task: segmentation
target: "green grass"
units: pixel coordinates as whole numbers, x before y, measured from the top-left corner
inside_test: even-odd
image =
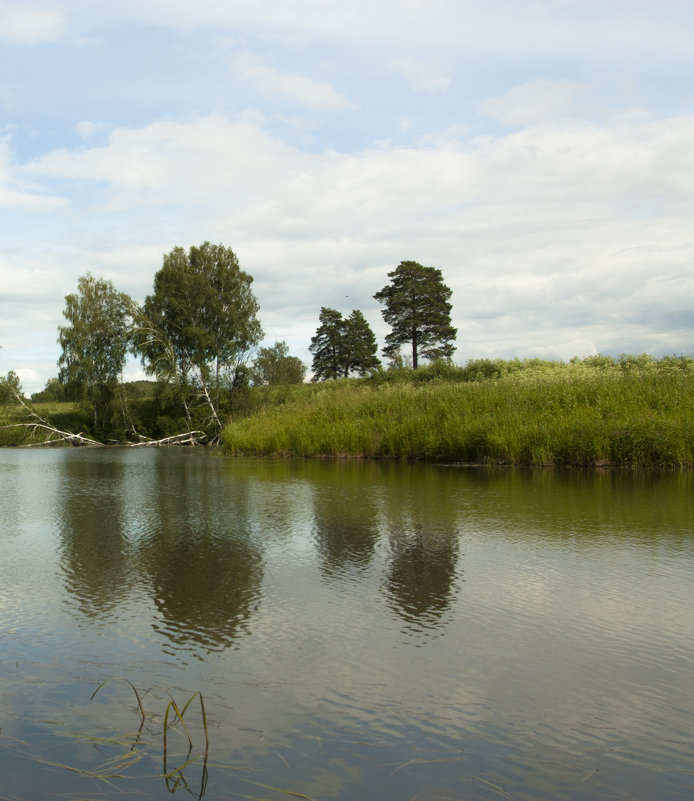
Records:
[[[35,422],[21,406],[15,404],[0,406],[0,447],[22,446],[39,444],[46,440],[48,434],[46,430],[32,428]],[[77,433],[88,430],[89,420],[89,415],[76,404],[71,402],[50,401],[31,404],[33,409],[45,420],[58,429]]]
[[[619,361],[604,356],[568,363],[534,361],[478,361],[461,368],[434,365],[427,370],[387,372],[369,380],[350,380],[320,383],[276,404],[269,402],[260,411],[227,425],[221,440],[227,452],[236,454],[322,456],[354,456],[502,464],[553,465],[621,465],[668,468],[694,465],[694,361],[685,357],[655,360],[644,357],[624,357]]]

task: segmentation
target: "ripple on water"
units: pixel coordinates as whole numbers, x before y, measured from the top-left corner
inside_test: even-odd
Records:
[[[27,482],[43,481],[42,500],[22,511],[7,509],[0,537],[0,609],[3,635],[0,691],[3,733],[30,735],[43,756],[62,747],[58,729],[97,732],[99,725],[132,726],[138,711],[126,682],[89,704],[90,693],[104,677],[125,676],[143,690],[151,687],[152,747],[160,747],[159,691],[187,699],[196,688],[206,693],[212,737],[210,799],[259,794],[224,767],[240,763],[271,784],[319,798],[392,800],[404,798],[567,799],[637,798],[641,801],[675,801],[694,796],[690,761],[694,724],[694,651],[688,602],[694,577],[693,541],[667,492],[654,498],[662,518],[672,513],[679,535],[634,533],[634,492],[625,487],[591,505],[592,484],[579,492],[580,508],[569,526],[564,509],[572,504],[569,483],[508,476],[468,479],[460,472],[371,465],[367,469],[223,461],[200,454],[125,454],[45,456],[62,469],[50,479],[35,468],[42,461],[32,456],[20,482],[9,469],[7,499],[26,506]],[[93,787],[63,787],[70,797],[93,796]],[[2,792],[26,798],[18,783]],[[167,788],[137,787],[157,798]],[[0,754],[7,767],[7,740],[2,738]],[[615,531],[602,524],[597,515],[607,514]]]

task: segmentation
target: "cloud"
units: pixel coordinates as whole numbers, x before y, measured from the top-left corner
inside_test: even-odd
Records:
[[[514,126],[532,125],[556,119],[572,108],[575,97],[584,88],[579,82],[562,80],[534,80],[515,87],[500,96],[488,99],[481,104],[480,110],[483,115],[493,117],[506,124]]]
[[[78,122],[75,126],[75,130],[82,139],[89,139],[93,137],[98,133],[102,131],[108,130],[114,126],[108,123],[97,123],[90,121],[84,120]]]
[[[111,132],[105,145],[88,148],[60,149],[47,153],[24,166],[22,173],[36,180],[52,179],[82,187],[89,186],[104,187],[99,197],[102,207],[113,211],[176,204],[184,208],[202,204],[206,208],[225,201],[229,210],[246,207],[258,193],[266,191],[272,175],[282,176],[288,170],[297,169],[303,160],[301,154],[288,147],[252,122],[230,122],[218,116],[208,116],[190,123],[156,122],[141,128],[116,128]]]
[[[117,127],[100,146],[56,149],[11,170],[49,197],[59,185],[69,206],[51,249],[55,275],[55,316],[81,273],[103,274],[140,301],[149,292],[164,251],[209,240],[233,246],[244,268],[254,276],[268,342],[285,338],[294,352],[310,364],[309,344],[321,305],[363,310],[380,339],[387,331],[372,294],[387,283],[387,273],[405,258],[441,268],[453,292],[454,325],[459,328],[458,360],[481,356],[539,355],[557,359],[599,351],[691,352],[693,346],[687,300],[692,297],[691,185],[694,180],[694,115],[658,119],[642,114],[613,116],[600,125],[564,116],[495,136],[473,137],[463,127],[420,145],[368,147],[343,153],[327,149],[308,153],[281,140],[262,117],[209,115],[186,122],[159,121],[140,127]],[[46,263],[45,254],[37,254],[22,269]],[[46,338],[55,341],[55,320]]]
[[[25,211],[37,211],[54,210],[64,205],[63,199],[42,192],[40,188],[35,186],[21,177],[15,163],[11,147],[11,139],[9,135],[0,138],[0,208],[9,209],[21,209]]]
[[[64,34],[66,29],[66,22],[61,12],[54,8],[41,7],[37,4],[23,2],[19,3],[0,2],[0,40],[10,44],[21,45],[34,45],[58,41]]]
[[[404,77],[414,91],[437,93],[445,92],[449,88],[452,78],[450,70],[436,63],[410,57],[404,57],[390,61],[390,69]]]
[[[343,110],[353,108],[353,104],[343,95],[337,91],[328,83],[315,81],[310,78],[300,75],[283,73],[262,63],[253,56],[243,56],[237,60],[236,72],[244,80],[252,82],[262,93],[293,103],[297,103],[307,108],[325,110]]]

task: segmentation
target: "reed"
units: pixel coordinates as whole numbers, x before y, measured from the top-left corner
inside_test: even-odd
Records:
[[[624,357],[620,360],[594,359],[564,363],[536,361],[492,362],[487,375],[478,362],[467,368],[434,367],[429,371],[399,371],[395,376],[381,375],[372,380],[328,382],[281,405],[269,405],[249,417],[227,425],[222,438],[224,449],[233,454],[320,456],[356,456],[519,465],[607,465],[671,468],[694,465],[694,361],[683,356],[659,360]]]
[[[90,744],[101,759],[92,769],[48,759],[35,751],[29,743],[15,740],[17,751],[25,757],[30,756],[39,764],[77,775],[108,788],[127,797],[145,794],[132,789],[132,781],[155,778],[163,779],[167,791],[172,795],[181,789],[198,801],[206,795],[210,769],[220,772],[233,772],[237,782],[253,788],[259,788],[306,801],[315,801],[311,797],[298,791],[269,784],[252,768],[235,766],[226,761],[213,764],[209,762],[210,744],[206,706],[201,691],[195,691],[181,706],[169,691],[155,688],[140,691],[129,679],[109,678],[99,684],[89,697],[89,704],[108,686],[126,684],[136,701],[139,725],[136,731],[122,733],[112,728],[107,718],[98,728],[98,733],[65,728],[56,731],[56,735],[81,745]],[[195,749],[190,723],[185,717],[190,707],[198,699],[205,745]],[[183,738],[184,750],[174,754],[170,742],[171,731],[180,733]],[[158,754],[163,760],[163,770],[152,775],[151,762]],[[151,711],[152,703],[165,703],[163,716]],[[125,792],[119,780],[130,780],[130,792]],[[258,799],[257,795],[246,794],[239,790],[238,797]],[[83,801],[94,801],[94,797],[80,796]],[[59,721],[43,721],[60,727]],[[169,764],[175,756],[175,766]],[[156,744],[161,736],[161,747]],[[192,783],[193,777],[200,780]]]

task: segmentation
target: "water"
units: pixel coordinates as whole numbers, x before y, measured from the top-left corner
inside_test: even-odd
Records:
[[[694,498],[691,474],[560,473],[331,461],[228,460],[202,450],[5,450],[0,455],[0,798],[27,801],[50,798],[168,798],[171,793],[209,799],[310,797],[316,799],[516,800],[615,799],[662,801],[694,798]],[[192,748],[179,722],[163,741],[164,716],[171,698],[181,707],[198,691],[204,697],[209,749],[197,695],[183,715]]]

